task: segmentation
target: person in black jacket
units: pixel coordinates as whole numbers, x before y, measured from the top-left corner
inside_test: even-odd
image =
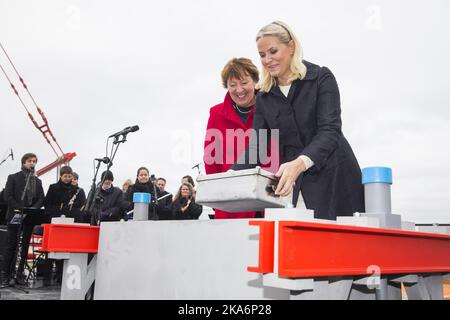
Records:
[[[297,199],[303,197],[306,208],[314,210],[315,218],[335,220],[337,216],[351,215],[356,212],[364,212],[364,192],[359,164],[348,142],[342,132],[342,126],[339,90],[336,80],[331,71],[327,68],[302,60],[302,50],[299,42],[290,28],[283,22],[276,21],[264,27],[259,31],[256,41],[263,69],[256,101],[253,128],[258,135],[266,130],[273,135],[279,134],[279,152],[281,165],[275,175],[280,178],[275,195],[286,196],[293,192],[293,205],[304,202]],[[232,170],[240,170],[254,167],[260,163],[265,163],[263,139],[251,139],[249,146],[241,158],[233,165]],[[250,159],[254,158],[258,155],[257,163],[250,163]]]
[[[180,187],[173,201],[172,206],[172,213],[175,220],[194,220],[199,218],[202,212],[202,206],[195,203],[195,199],[194,190],[193,186],[189,183],[185,182]]]
[[[25,279],[23,274],[24,266],[33,229],[33,225],[29,225],[20,221],[20,214],[23,208],[42,208],[44,197],[44,193],[41,180],[34,175],[34,169],[37,162],[37,156],[32,153],[27,153],[21,158],[22,169],[18,172],[8,176],[4,192],[4,198],[8,205],[6,217],[7,225],[7,243],[1,273],[1,287],[18,284],[25,285]],[[16,259],[16,252],[18,244],[18,235],[20,229],[22,231],[21,256],[17,272],[17,278],[14,280],[14,275]],[[23,192],[25,196],[23,201],[21,200]],[[25,189],[27,178],[28,182],[27,188]],[[11,275],[13,277],[10,282]]]
[[[82,218],[80,214],[80,209],[83,204],[76,186],[72,185],[73,176],[73,172],[70,166],[63,166],[60,170],[60,178],[58,182],[50,185],[44,200],[46,215],[52,218],[63,216],[70,218],[74,218],[75,222],[82,222]],[[44,269],[44,283],[49,283],[51,272],[51,264],[53,263],[53,259],[47,259]],[[63,260],[55,260],[56,268],[56,273],[57,283],[61,283],[63,268]]]
[[[134,185],[130,185],[125,196],[127,207],[127,211],[132,210],[134,206],[133,199],[133,193],[150,193],[151,201],[149,205],[148,220],[159,220],[161,215],[161,218],[166,218],[166,211],[169,209],[165,207],[165,202],[160,202],[155,200],[155,198],[160,198],[162,195],[159,189],[155,186],[155,181],[150,178],[149,170],[145,167],[140,167],[137,171],[137,177]]]
[[[0,225],[2,225],[6,224],[6,219],[5,221],[6,215],[6,214],[8,206],[4,199],[4,188],[0,193]]]
[[[93,200],[97,202],[98,210],[95,221],[95,224],[98,225],[102,222],[111,221],[119,221],[125,218],[125,212],[126,206],[123,197],[123,193],[121,189],[113,186],[114,177],[112,171],[104,171],[101,176],[101,180],[103,183],[100,188],[100,192],[95,200]],[[89,215],[91,213],[86,213]]]
[[[72,185],[76,186],[77,192],[73,208],[74,212],[74,216],[78,216],[81,219],[82,215],[81,212],[86,204],[86,197],[84,189],[80,188],[78,184],[79,178],[79,174],[75,172],[71,173],[73,174]],[[76,206],[75,202],[77,202]],[[82,222],[81,220],[79,221]]]
[[[157,192],[159,191],[158,200],[158,214],[159,220],[171,220],[173,219],[171,207],[173,198],[172,194],[166,191],[165,189],[166,183],[166,179],[165,179],[161,177],[156,180],[156,185],[158,189]]]
[[[71,167],[67,166],[63,166],[60,170],[60,180],[56,183],[50,185],[44,200],[44,204],[47,215],[51,217],[60,217],[62,214],[66,217],[74,218],[76,222],[82,222],[82,218],[80,214],[80,210],[84,203],[78,188],[72,184],[73,174]]]

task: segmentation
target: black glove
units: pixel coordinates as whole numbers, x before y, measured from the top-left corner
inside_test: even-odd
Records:
[[[107,221],[111,216],[111,211],[110,213],[107,209],[107,211],[102,211],[100,212],[100,216],[102,221]]]
[[[188,200],[188,199],[183,197],[183,198],[180,199],[180,202],[181,206],[185,206],[187,204]]]

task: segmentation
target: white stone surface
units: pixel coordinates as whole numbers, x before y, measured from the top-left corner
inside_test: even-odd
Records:
[[[289,299],[289,291],[277,288],[262,287],[262,275],[247,272],[247,266],[258,266],[259,227],[248,225],[248,219],[223,220],[163,221],[115,222],[103,223],[101,227],[96,276],[95,299]]]

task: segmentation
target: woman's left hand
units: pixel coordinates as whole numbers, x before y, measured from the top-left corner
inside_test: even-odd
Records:
[[[302,159],[298,158],[294,160],[283,164],[282,164],[279,169],[275,175],[276,177],[280,177],[277,188],[275,191],[275,195],[286,196],[292,192],[295,182],[299,176],[302,172],[306,171],[306,167]]]

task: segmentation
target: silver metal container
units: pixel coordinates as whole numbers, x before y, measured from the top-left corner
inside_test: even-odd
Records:
[[[196,202],[200,204],[221,210],[230,212],[253,211],[263,211],[267,208],[277,208],[292,207],[292,193],[287,197],[280,197],[268,192],[268,186],[275,184],[277,180],[271,172],[264,170],[259,167],[253,169],[234,171],[208,175],[201,175],[197,177],[197,183]]]

